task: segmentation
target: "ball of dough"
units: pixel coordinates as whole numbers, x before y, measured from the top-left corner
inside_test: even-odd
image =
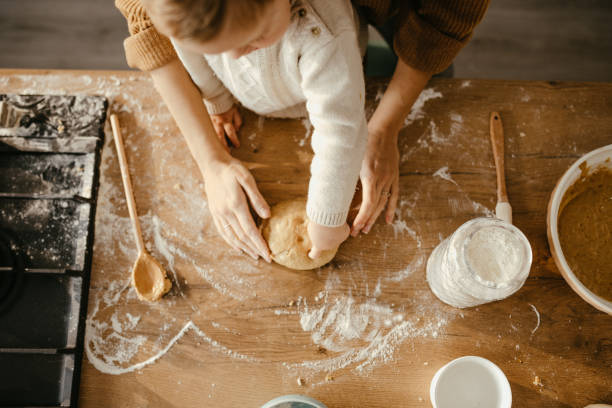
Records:
[[[308,270],[320,267],[331,261],[337,252],[337,248],[332,250],[325,251],[316,259],[309,258],[308,253],[312,245],[307,230],[308,221],[306,213],[306,203],[303,199],[280,202],[271,208],[271,217],[263,221],[262,228],[263,237],[268,242],[272,259],[279,264],[295,270]]]

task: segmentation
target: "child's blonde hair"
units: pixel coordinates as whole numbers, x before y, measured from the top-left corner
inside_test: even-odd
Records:
[[[202,41],[212,40],[221,30],[227,14],[228,6],[232,6],[232,17],[240,24],[247,24],[253,21],[271,0],[141,0],[143,5],[149,14],[163,19],[171,31],[170,36],[179,39],[194,39]]]

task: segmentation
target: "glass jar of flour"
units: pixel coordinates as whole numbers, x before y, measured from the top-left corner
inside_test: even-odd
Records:
[[[470,307],[506,298],[522,287],[529,273],[532,260],[531,246],[523,233],[516,227],[502,220],[491,218],[476,218],[465,223],[436,247],[430,256],[427,265],[427,280],[434,294],[445,303],[460,308]]]

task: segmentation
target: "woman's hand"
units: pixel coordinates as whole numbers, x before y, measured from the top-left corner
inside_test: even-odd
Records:
[[[397,143],[398,134],[413,104],[431,77],[431,73],[423,72],[409,66],[399,59],[392,78],[368,124],[368,143],[360,174],[363,191],[363,197],[361,207],[352,227],[351,233],[354,237],[361,231],[368,232],[386,205],[385,221],[390,224],[393,220],[399,194],[399,155]]]
[[[269,248],[255,224],[250,212],[247,197],[252,206],[260,217],[267,219],[270,215],[270,208],[259,191],[252,175],[240,161],[231,157],[217,160],[208,163],[204,174],[205,186],[209,207],[216,227],[221,236],[233,247],[246,253],[256,260],[260,256],[268,262],[271,261]]]
[[[346,240],[349,235],[350,229],[347,223],[343,225],[335,227],[329,227],[320,225],[309,221],[307,229],[312,245],[312,247],[308,255],[311,259],[315,259],[320,256],[323,251],[327,250],[336,249],[342,242]]]
[[[367,234],[376,220],[386,206],[385,221],[390,224],[393,220],[399,194],[399,153],[397,143],[397,132],[391,134],[369,127],[368,142],[360,173],[360,178],[362,186],[362,202],[358,213],[352,225],[351,235],[356,236],[362,231]]]
[[[270,254],[268,246],[256,227],[250,212],[247,197],[255,210],[263,219],[270,216],[269,207],[259,191],[251,174],[239,161],[229,155],[224,134],[220,144],[217,135],[203,102],[201,94],[178,59],[150,72],[156,88],[164,100],[181,131],[194,158],[204,178],[209,207],[216,227],[223,238],[233,247],[243,251],[256,259],[261,256],[270,263]],[[217,115],[217,119],[227,120],[232,119],[232,127],[223,125],[221,129],[230,129],[230,140],[237,143],[237,139],[234,126],[240,127],[241,122],[237,111],[234,107],[222,115]]]
[[[236,105],[234,105],[229,110],[221,114],[214,115],[210,115],[214,129],[219,139],[228,151],[229,150],[228,139],[232,146],[236,148],[240,147],[240,144],[237,133],[242,125],[242,120],[240,114]]]

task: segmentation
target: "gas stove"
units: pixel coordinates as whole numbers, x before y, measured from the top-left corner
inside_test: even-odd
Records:
[[[37,95],[0,95],[0,406],[18,406],[73,407],[77,406],[91,264],[100,154],[103,142],[107,100],[99,96]]]

